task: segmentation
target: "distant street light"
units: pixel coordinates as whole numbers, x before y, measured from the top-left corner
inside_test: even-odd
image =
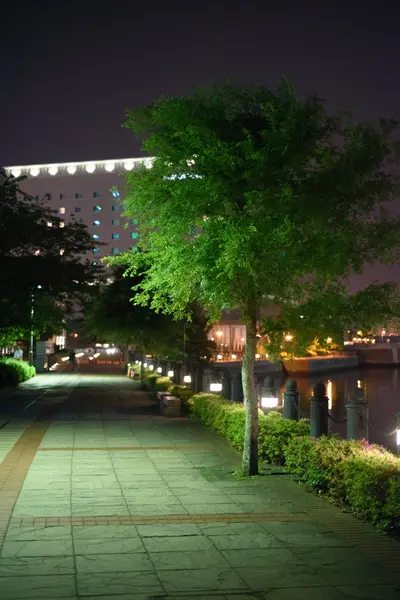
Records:
[[[34,362],[34,327],[35,305],[35,294],[33,290],[31,293],[31,300],[30,323],[30,337],[29,358],[29,362],[30,366],[33,366]],[[42,289],[42,285],[36,285],[37,289]]]

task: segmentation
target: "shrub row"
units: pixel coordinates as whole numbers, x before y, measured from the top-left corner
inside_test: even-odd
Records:
[[[0,358],[0,387],[15,386],[33,377],[36,373],[35,367],[31,366],[27,363],[13,358]]]
[[[305,421],[297,422],[283,419],[279,413],[272,412],[268,415],[259,414],[259,458],[269,463],[285,465],[293,477],[307,486],[309,490],[327,495],[329,499],[358,516],[373,523],[378,529],[386,533],[400,535],[400,459],[381,447],[372,445],[365,441],[347,441],[335,436],[325,436],[318,439],[310,437],[309,424]],[[225,437],[239,450],[243,450],[245,414],[243,405],[232,404],[220,397],[212,394],[195,394],[189,401],[192,414],[221,435]]]

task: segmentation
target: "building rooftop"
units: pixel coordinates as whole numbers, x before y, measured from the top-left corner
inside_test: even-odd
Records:
[[[68,176],[88,174],[95,174],[130,171],[142,165],[151,166],[152,161],[152,157],[139,157],[137,158],[111,159],[105,160],[95,160],[79,162],[56,163],[13,166],[4,167],[7,174],[16,177],[23,175],[33,177],[43,177]]]

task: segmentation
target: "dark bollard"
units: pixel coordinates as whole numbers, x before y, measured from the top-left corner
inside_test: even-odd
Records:
[[[222,397],[226,398],[227,400],[230,396],[230,385],[229,374],[225,372],[221,372],[221,378],[220,380],[222,384],[222,388],[221,393]]]
[[[299,418],[299,393],[297,390],[297,381],[289,379],[286,383],[286,389],[283,395],[284,402],[283,403],[283,416],[284,418],[297,421]]]
[[[243,401],[243,393],[241,380],[241,376],[239,371],[233,371],[231,381],[231,390],[230,398],[231,402],[239,403]]]
[[[317,438],[328,433],[328,398],[326,395],[326,386],[321,382],[317,382],[313,388],[313,395],[310,399],[310,435]]]
[[[353,440],[368,439],[369,406],[365,399],[364,390],[357,387],[350,393],[350,402],[346,405],[347,413],[347,440]]]

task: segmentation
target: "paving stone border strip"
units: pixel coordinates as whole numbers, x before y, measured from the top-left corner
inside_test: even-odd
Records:
[[[81,525],[121,525],[174,524],[183,524],[188,523],[192,524],[235,523],[266,522],[308,522],[312,520],[304,513],[233,513],[231,514],[209,514],[187,515],[189,514],[157,516],[152,515],[134,516],[96,516],[92,517],[88,516],[62,517],[28,517],[12,518],[10,523],[13,527],[40,526]]]
[[[16,502],[25,478],[41,442],[51,423],[50,420],[41,418],[35,421],[28,426],[0,464],[0,547],[2,546],[12,511]]]
[[[85,451],[146,451],[169,450],[175,451],[178,450],[213,450],[212,446],[208,445],[196,445],[162,446],[122,446],[84,447],[40,447],[36,450],[40,452],[55,452],[60,451],[64,452]]]

